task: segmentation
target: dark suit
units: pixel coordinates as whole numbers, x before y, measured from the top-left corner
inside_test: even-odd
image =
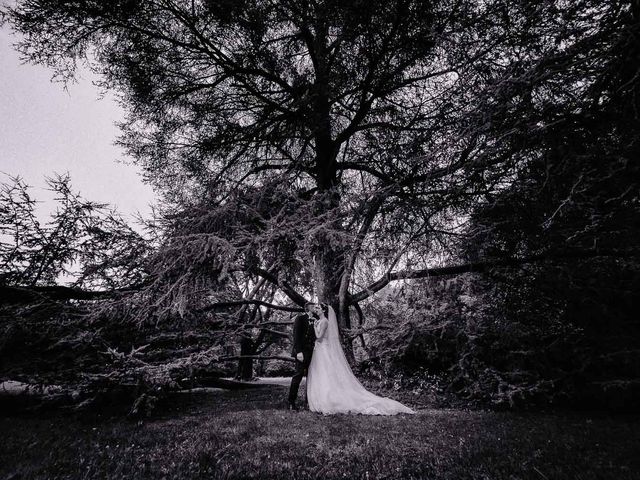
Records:
[[[303,314],[296,317],[293,327],[293,339],[292,356],[296,358],[295,363],[296,371],[292,378],[288,399],[289,403],[295,403],[298,395],[299,386],[303,377],[307,375],[307,370],[310,364],[315,342],[315,333],[312,322],[309,318],[307,314]],[[299,352],[303,352],[303,360],[301,363],[296,357]]]

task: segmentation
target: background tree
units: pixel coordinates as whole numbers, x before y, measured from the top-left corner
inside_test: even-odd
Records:
[[[538,257],[540,261],[515,269],[485,268],[483,274],[457,277],[456,281],[431,279],[426,285],[409,284],[378,305],[367,315],[389,320],[366,325],[371,356],[413,372],[420,368],[448,377],[446,385],[460,395],[500,404],[563,403],[570,406],[630,409],[638,399],[640,370],[636,361],[640,332],[636,317],[638,280],[638,165],[633,159],[638,156],[638,84],[639,52],[635,38],[639,27],[638,4],[621,4],[597,17],[597,28],[587,23],[567,24],[565,15],[547,16],[533,6],[523,30],[539,41],[537,49],[546,49],[550,32],[559,32],[559,21],[568,30],[593,28],[581,41],[541,62],[524,57],[503,68],[497,65],[491,74],[493,83],[479,109],[492,138],[501,138],[501,148],[494,153],[518,159],[507,187],[480,197],[458,242],[460,258],[474,262],[517,257]],[[554,252],[565,252],[569,246],[576,252],[592,247],[636,254],[615,259],[555,257]]]
[[[259,354],[287,335],[274,328],[262,330],[250,327],[259,320],[269,321],[270,313],[263,316],[260,310],[240,315],[219,308],[215,313],[202,309],[192,316],[180,315],[184,302],[176,302],[173,309],[164,304],[157,285],[170,284],[179,289],[181,276],[188,276],[189,267],[198,268],[192,256],[189,265],[168,266],[175,243],[164,242],[159,225],[144,222],[137,230],[128,225],[115,210],[85,199],[72,189],[69,175],[48,179],[49,188],[55,192],[54,205],[49,213],[36,210],[37,201],[28,186],[19,178],[11,178],[0,186],[0,381],[21,382],[24,387],[34,390],[35,395],[15,396],[3,388],[0,401],[4,409],[72,405],[76,408],[118,408],[124,405],[136,416],[149,411],[163,392],[195,385],[221,385],[220,376],[229,373],[235,352],[226,350],[230,342],[252,334],[250,354]],[[219,297],[242,295],[240,286],[228,284],[214,285]],[[159,260],[158,245],[170,252]],[[252,376],[245,364],[241,374]]]
[[[72,284],[70,288],[57,288],[60,298],[92,297],[92,292],[83,290],[100,290],[111,291],[140,284],[145,274],[141,263],[151,250],[151,246],[142,235],[130,227],[117,213],[106,205],[85,200],[77,193],[73,192],[69,175],[57,175],[47,180],[48,188],[55,194],[56,210],[47,223],[42,224],[35,211],[37,201],[30,194],[28,185],[18,177],[9,179],[9,183],[2,183],[0,193],[0,284],[16,295],[28,295],[48,292],[55,295],[57,285],[62,277]],[[9,286],[22,287],[22,291],[10,290]],[[101,294],[93,292],[93,296],[97,298]]]

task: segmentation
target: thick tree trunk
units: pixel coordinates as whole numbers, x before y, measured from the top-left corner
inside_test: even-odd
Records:
[[[329,248],[324,248],[316,257],[316,270],[315,275],[316,291],[319,301],[331,305],[334,309],[336,313],[342,341],[345,354],[349,362],[353,364],[355,360],[353,352],[352,342],[342,333],[347,329],[351,329],[351,323],[348,309],[341,309],[339,296],[341,275],[344,270],[344,253],[343,249]]]
[[[354,362],[352,343],[343,333],[345,329],[351,329],[351,324],[348,309],[341,308],[341,304],[340,289],[343,274],[345,270],[345,264],[347,256],[347,246],[335,241],[335,236],[328,233],[340,232],[343,227],[338,217],[336,220],[327,225],[326,236],[319,237],[317,248],[315,252],[315,266],[314,277],[316,294],[320,302],[326,303],[332,306],[335,310],[346,356],[350,363]],[[338,194],[331,194],[330,199],[324,205],[325,212],[337,207],[340,201]]]
[[[316,292],[319,301],[331,305],[336,313],[346,355],[351,364],[354,359],[351,341],[344,341],[345,335],[342,334],[345,328],[350,328],[349,316],[340,310],[340,286],[342,276],[345,270],[346,246],[334,240],[336,236],[328,235],[330,231],[339,232],[343,230],[338,208],[341,203],[340,193],[336,187],[339,185],[337,162],[340,145],[333,137],[329,97],[330,74],[326,58],[328,37],[328,25],[320,21],[316,26],[315,59],[316,81],[312,88],[313,108],[312,120],[315,144],[315,170],[317,187],[320,195],[320,201],[317,206],[317,213],[321,215],[331,211],[335,212],[335,220],[328,225],[324,235],[319,238],[315,255],[315,269],[314,276]]]

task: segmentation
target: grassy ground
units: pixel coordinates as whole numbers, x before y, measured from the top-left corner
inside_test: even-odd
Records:
[[[144,422],[84,415],[43,414],[0,418],[0,479],[38,478],[107,479],[248,478],[397,479],[640,479],[640,416],[611,417],[600,414],[524,414],[475,411],[423,409],[418,415],[389,417],[341,416],[325,417],[308,412],[289,412],[281,408],[285,387],[272,386],[254,390],[216,393],[176,394],[160,413]]]

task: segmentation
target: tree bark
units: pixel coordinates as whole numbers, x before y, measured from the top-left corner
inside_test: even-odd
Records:
[[[316,208],[316,215],[326,215],[334,211],[335,219],[329,223],[321,236],[317,239],[318,243],[314,255],[314,278],[316,294],[319,301],[332,306],[336,312],[339,330],[346,356],[350,363],[355,362],[351,340],[343,333],[345,329],[351,329],[351,324],[348,310],[341,309],[341,284],[343,275],[345,271],[348,251],[345,245],[334,240],[335,236],[329,233],[343,233],[343,227],[338,214],[341,199],[335,188],[337,181],[336,156],[335,145],[319,149],[316,163],[318,174],[317,184],[322,197]]]

